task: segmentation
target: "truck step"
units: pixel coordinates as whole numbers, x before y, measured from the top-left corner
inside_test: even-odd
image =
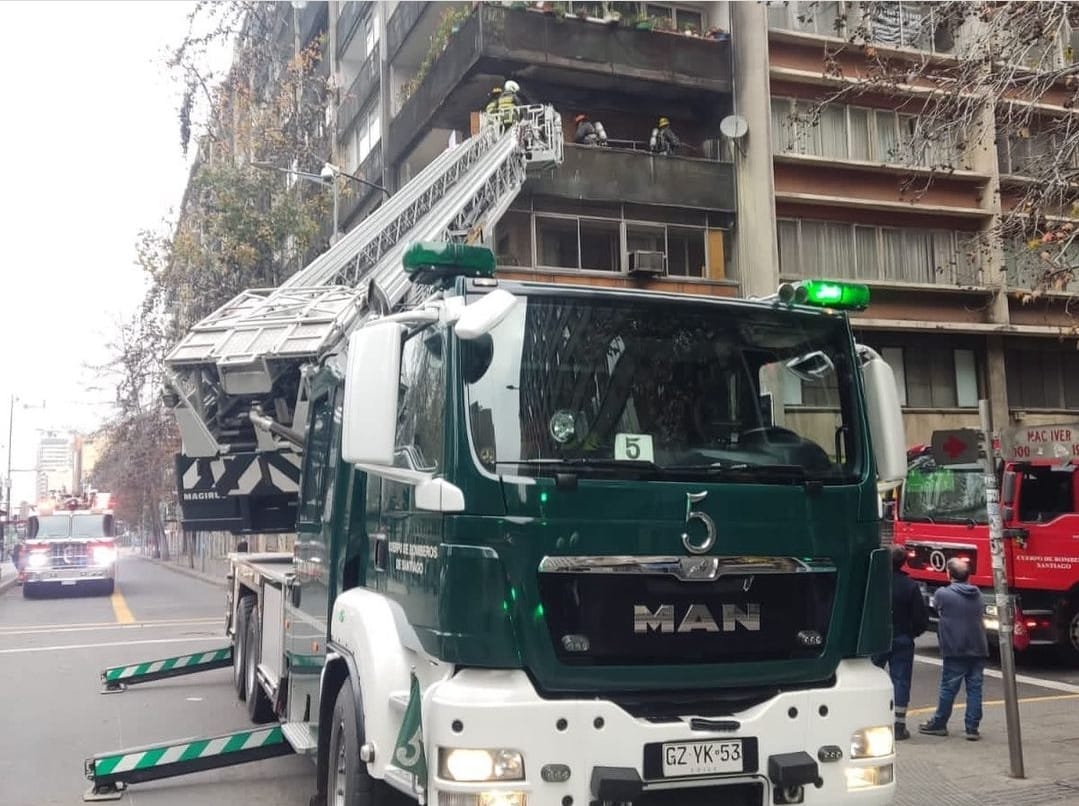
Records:
[[[282,730],[286,740],[297,754],[308,755],[314,753],[317,748],[317,737],[307,722],[289,722],[282,725]]]
[[[222,648],[134,664],[107,668],[100,675],[103,686],[102,693],[116,693],[124,690],[126,686],[232,666],[232,646],[228,645]]]
[[[409,690],[401,690],[403,691],[391,692],[389,696],[389,702],[391,709],[400,714],[404,714],[409,702],[410,694]]]
[[[99,800],[118,797],[131,784],[188,774],[200,771],[241,764],[273,757],[292,754],[294,748],[286,741],[282,727],[277,725],[202,738],[185,739],[160,744],[103,753],[86,759],[84,766],[85,775],[93,784],[84,796],[84,800]]]
[[[384,770],[384,781],[393,788],[412,798],[416,798],[421,806],[425,806],[424,788],[418,785],[414,774],[389,763]]]

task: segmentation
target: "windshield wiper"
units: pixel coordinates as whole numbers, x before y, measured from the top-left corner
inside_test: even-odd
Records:
[[[657,471],[661,469],[655,462],[646,460],[621,460],[598,457],[597,458],[573,457],[571,458],[546,458],[507,460],[497,460],[494,465],[516,465],[528,467],[541,467],[564,468],[629,469]]]

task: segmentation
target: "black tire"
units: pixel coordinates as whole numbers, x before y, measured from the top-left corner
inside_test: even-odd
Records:
[[[246,636],[248,625],[254,605],[254,598],[250,596],[244,596],[240,600],[236,609],[235,620],[233,626],[233,665],[234,687],[238,698],[242,703],[246,698]]]
[[[328,748],[327,778],[325,783],[326,801],[327,806],[400,806],[416,803],[383,782],[369,776],[366,763],[361,761],[359,749],[363,741],[362,726],[357,725],[356,705],[351,681],[345,679],[338,693],[331,718],[331,729]]]
[[[115,589],[115,579],[109,579],[104,581],[102,585],[102,589],[103,595],[110,596],[114,593]]]
[[[272,704],[258,680],[257,673],[257,668],[261,644],[261,629],[257,613],[252,612],[248,622],[246,634],[245,663],[245,681],[247,710],[249,717],[254,723],[259,724],[270,722],[275,718]]]
[[[1079,600],[1071,600],[1064,609],[1061,627],[1062,631],[1058,651],[1064,662],[1074,667],[1079,667]]]

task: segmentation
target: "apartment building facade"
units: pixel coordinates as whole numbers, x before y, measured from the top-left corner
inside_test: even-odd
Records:
[[[856,53],[843,54],[839,80],[824,62],[828,48],[844,42],[859,7],[849,2],[728,2],[413,3],[391,2],[337,2],[282,6],[282,19],[292,16],[297,50],[323,36],[323,68],[329,77],[325,122],[330,135],[327,158],[347,172],[394,192],[445,149],[469,136],[491,88],[512,77],[532,100],[553,104],[562,116],[566,136],[565,161],[559,170],[531,180],[498,225],[493,243],[502,276],[550,281],[649,288],[710,295],[766,296],[783,281],[822,276],[856,279],[873,287],[873,306],[855,320],[859,338],[879,350],[895,370],[910,443],[927,441],[934,428],[976,426],[978,399],[989,398],[996,428],[1065,419],[1079,412],[1079,360],[1065,290],[1022,301],[1036,271],[1027,253],[988,237],[1021,190],[1023,160],[1053,149],[1052,138],[1017,140],[996,130],[992,103],[984,111],[990,124],[966,142],[911,152],[906,146],[917,123],[917,89],[870,92],[820,108],[820,100],[865,69]],[[964,32],[926,23],[933,5],[902,1],[871,21],[875,46],[894,60],[949,57]],[[357,184],[341,203],[341,229],[351,229],[384,199],[378,187]],[[659,116],[667,116],[687,147],[676,157],[652,156],[646,145]],[[573,117],[580,112],[603,122],[613,146],[605,149],[573,145]],[[666,276],[644,276],[630,271],[632,253],[664,252]],[[745,120],[747,132],[735,140],[723,135],[719,122],[732,114]],[[813,397],[792,386],[787,403],[813,409]],[[811,121],[800,114],[816,106],[820,113]]]

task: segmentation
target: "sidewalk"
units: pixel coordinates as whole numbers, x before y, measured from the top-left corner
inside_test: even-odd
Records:
[[[949,725],[950,736],[945,738],[916,734],[916,725],[928,717],[933,709],[916,709],[907,714],[913,738],[898,744],[897,805],[902,806],[1034,806],[1040,804],[1079,804],[1079,707],[1079,694],[1061,694],[1046,690],[1037,695],[1025,698],[1020,704],[1025,780],[1009,778],[1010,761],[1003,703],[996,700],[987,701],[980,730],[983,738],[978,742],[967,742],[963,736],[962,710],[958,703]]]
[[[167,561],[132,552],[129,556],[144,561],[154,563],[164,568],[222,587],[226,586],[225,570],[226,566],[222,564],[221,574],[209,573],[188,567],[185,563],[187,558]]]
[[[0,564],[0,594],[7,590],[15,584],[16,576],[16,569],[9,559],[5,559]]]

